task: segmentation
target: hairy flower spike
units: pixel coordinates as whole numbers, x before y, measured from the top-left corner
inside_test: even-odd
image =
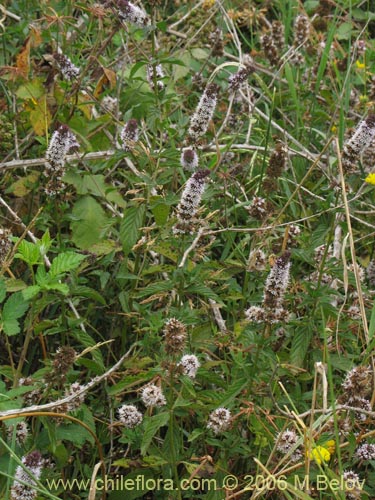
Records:
[[[264,306],[271,308],[280,306],[284,298],[285,292],[289,283],[290,269],[290,252],[286,251],[282,256],[277,259],[268,276],[266,281],[264,293],[264,300],[263,302]]]
[[[190,378],[195,379],[197,371],[200,366],[200,364],[198,358],[194,355],[188,355],[188,354],[183,356],[178,364],[182,369],[182,372]]]
[[[311,25],[310,21],[308,17],[302,14],[301,14],[296,17],[294,25],[294,46],[297,47],[301,45],[307,41],[310,35]]]
[[[209,34],[209,41],[212,45],[212,55],[218,57],[219,57],[223,56],[224,52],[223,33],[222,31],[218,26],[214,31]]]
[[[283,23],[279,21],[273,21],[272,23],[271,30],[271,34],[273,41],[274,44],[279,51],[283,50],[284,49],[285,41],[285,31]]]
[[[360,500],[362,491],[362,488],[360,483],[360,479],[359,475],[351,470],[343,471],[344,486],[346,491],[345,495],[347,499],[352,500]]]
[[[166,405],[166,400],[161,388],[153,384],[147,386],[142,389],[141,398],[142,401],[147,407],[152,406],[160,407]]]
[[[118,414],[120,422],[127,428],[131,429],[137,426],[141,423],[143,419],[143,415],[137,409],[134,405],[122,405],[118,410]]]
[[[227,408],[221,407],[211,412],[207,425],[207,428],[212,430],[215,435],[219,434],[224,431],[225,431],[230,427],[231,413]]]
[[[11,489],[11,500],[32,500],[36,498],[37,492],[35,489],[36,483],[26,471],[19,465],[16,470],[14,483]],[[44,461],[39,451],[33,451],[22,458],[22,463],[36,479],[40,479]],[[18,481],[22,481],[28,484],[23,484]]]
[[[154,65],[148,63],[147,68],[147,80],[152,90],[153,89],[154,91],[155,85],[155,80],[156,78],[156,83],[159,90],[163,90],[165,85],[164,84],[164,83],[161,79],[165,77],[161,64],[157,64],[154,69]]]
[[[198,154],[197,153],[194,149],[189,148],[182,151],[180,161],[182,167],[186,170],[192,171],[196,170],[199,164]]]
[[[249,212],[251,216],[255,218],[260,220],[264,219],[267,214],[268,211],[267,202],[264,198],[258,196],[254,196],[252,202],[251,206],[249,208]]]
[[[55,60],[59,70],[65,80],[71,81],[73,79],[77,78],[80,72],[80,69],[72,63],[68,57],[61,53],[57,53],[53,54],[54,61]]]
[[[139,140],[139,136],[138,125],[137,121],[134,119],[130,119],[121,130],[120,135],[121,139],[123,143],[123,149],[127,152],[134,148],[135,143]]]
[[[208,130],[209,123],[213,116],[217,102],[217,96],[219,87],[213,83],[209,83],[206,87],[204,92],[201,97],[197,107],[191,119],[188,135],[191,142],[195,142]]]
[[[187,337],[187,333],[186,326],[180,321],[175,318],[170,318],[165,324],[163,332],[164,334],[165,349],[168,355],[173,355],[182,353],[185,347]]]
[[[228,82],[229,82],[228,89],[229,93],[232,94],[243,87],[246,83],[249,75],[255,71],[254,65],[250,62],[240,69],[234,74],[229,77]]]
[[[46,193],[51,196],[57,195],[65,186],[62,182],[62,178],[65,173],[65,158],[68,153],[79,148],[79,145],[73,132],[65,125],[61,125],[52,135],[46,154],[47,161],[44,173],[44,175],[50,179],[45,187]]]
[[[119,9],[119,17],[123,20],[131,23],[137,26],[144,27],[150,25],[150,20],[147,14],[143,10],[127,0],[118,0],[117,5]]]
[[[205,179],[210,174],[210,170],[199,170],[193,174],[187,182],[183,191],[180,202],[177,208],[177,217],[178,221],[173,230],[175,234],[190,232],[192,232],[192,225],[194,221],[194,218],[198,210],[205,187]]]
[[[263,51],[266,58],[267,58],[271,65],[275,66],[279,65],[280,61],[280,58],[278,50],[271,35],[267,34],[263,34],[261,38],[261,42]]]
[[[363,120],[359,124],[351,138],[345,142],[342,153],[342,165],[345,173],[350,173],[355,170],[359,155],[368,148],[375,137],[375,114],[370,114]]]

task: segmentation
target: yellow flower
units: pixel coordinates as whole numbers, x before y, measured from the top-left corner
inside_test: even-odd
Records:
[[[216,2],[216,0],[204,0],[202,6],[203,9],[206,10],[207,10],[214,6]]]
[[[310,459],[314,459],[316,463],[321,464],[323,460],[325,462],[327,462],[331,459],[331,455],[330,451],[326,448],[322,446],[317,446],[311,451],[310,455]]]
[[[364,69],[365,67],[365,63],[363,63],[358,60],[357,59],[356,64],[357,68],[360,69]]]
[[[338,132],[337,131],[337,126],[335,125],[334,124],[331,128],[331,132],[334,133]]]
[[[334,453],[335,449],[335,441],[333,440],[328,440],[324,445],[324,447],[328,450],[331,455]]]
[[[375,185],[375,173],[369,173],[366,178],[365,181],[366,182],[370,184]]]

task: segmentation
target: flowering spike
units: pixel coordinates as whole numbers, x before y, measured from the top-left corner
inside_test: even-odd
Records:
[[[210,170],[199,170],[193,174],[187,182],[182,194],[180,202],[177,208],[177,213],[178,223],[174,229],[174,234],[191,232],[191,225],[200,205],[202,195],[205,189],[205,178],[210,174]]]
[[[190,126],[188,132],[189,137],[192,142],[196,142],[207,130],[209,125],[210,120],[212,119],[217,102],[217,96],[219,87],[213,83],[209,83],[206,87],[204,92],[201,97],[197,107],[192,117],[190,122]]]
[[[139,135],[138,124],[135,119],[130,119],[125,125],[121,131],[120,136],[123,143],[123,149],[128,152],[133,148],[135,143],[139,140]]]
[[[154,406],[158,407],[166,405],[166,400],[161,388],[153,384],[150,384],[142,389],[141,398],[142,402],[148,407],[150,406]]]
[[[155,80],[156,78],[156,83],[159,90],[163,90],[165,85],[164,86],[164,82],[161,79],[165,77],[165,75],[162,67],[161,64],[157,64],[154,69],[154,65],[148,63],[147,68],[147,80],[152,90],[154,90],[155,84]]]
[[[197,371],[200,366],[200,364],[198,358],[194,355],[184,355],[178,364],[182,369],[183,374],[187,375],[190,379],[195,379]]]
[[[73,132],[65,125],[61,125],[52,135],[46,154],[47,161],[44,173],[45,176],[51,178],[45,188],[46,193],[50,195],[56,195],[60,190],[64,188],[64,185],[61,180],[65,172],[65,158],[68,153],[79,148],[79,145]]]
[[[228,80],[229,84],[228,89],[231,94],[242,88],[246,82],[250,74],[255,71],[254,65],[250,62],[240,69],[234,74],[230,76]]]

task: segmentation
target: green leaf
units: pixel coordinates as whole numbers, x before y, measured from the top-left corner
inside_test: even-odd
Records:
[[[1,276],[0,281],[0,302],[1,304],[4,300],[6,296],[6,287],[4,279]]]
[[[151,211],[153,214],[157,225],[161,226],[165,224],[168,218],[170,210],[170,205],[169,205],[164,202],[164,198],[160,196],[153,196],[150,201],[152,202],[151,209]]]
[[[312,331],[307,329],[300,329],[296,331],[296,332],[293,338],[290,355],[291,364],[297,366],[301,366],[303,362],[306,355],[311,338],[312,334]]]
[[[50,269],[48,275],[52,278],[58,277],[60,275],[70,271],[76,269],[79,265],[86,257],[85,255],[78,254],[74,252],[65,252],[58,255],[53,261]]]
[[[81,249],[87,249],[96,244],[100,241],[108,220],[103,209],[95,199],[90,196],[85,196],[76,202],[73,209],[72,214],[75,220],[71,223],[72,237],[73,242]]]
[[[353,28],[352,23],[348,22],[344,22],[344,23],[340,25],[336,31],[336,37],[340,40],[347,40],[350,38],[351,34]]]
[[[32,243],[25,240],[22,240],[18,247],[18,252],[16,253],[15,258],[18,258],[24,261],[31,266],[37,264],[42,263],[42,258],[39,249],[37,245]]]
[[[124,217],[121,222],[120,229],[120,240],[123,246],[123,252],[127,255],[138,240],[139,232],[139,228],[142,226],[145,209],[144,205],[140,205],[139,207],[130,207],[126,209],[124,213]]]
[[[248,380],[247,378],[241,378],[232,384],[229,388],[225,393],[225,394],[219,401],[218,406],[223,407],[227,407],[236,397],[247,385],[249,381]]]
[[[208,58],[208,51],[200,48],[193,48],[191,52],[193,57],[198,60],[204,60]]]
[[[150,445],[153,438],[161,427],[167,424],[169,420],[170,415],[166,412],[150,417],[145,417],[144,422],[144,430],[141,447],[141,454],[144,455]]]
[[[64,295],[67,295],[69,292],[69,287],[68,285],[64,283],[60,283],[56,282],[57,283],[53,283],[45,285],[46,290],[54,290],[58,291]]]
[[[85,297],[96,301],[102,304],[102,305],[106,305],[106,302],[102,294],[91,288],[86,286],[78,286],[72,291],[72,295]]]
[[[22,292],[16,292],[9,297],[5,303],[3,308],[2,317],[4,323],[8,321],[20,318],[25,313],[27,309],[29,304],[24,298]]]
[[[159,282],[156,282],[148,286],[137,293],[137,297],[140,298],[147,297],[161,292],[168,291],[173,289],[173,282],[171,281],[163,281]]]
[[[30,300],[34,297],[41,291],[41,287],[38,285],[33,285],[35,286],[30,286],[23,290],[22,293],[25,300]]]
[[[18,320],[14,319],[9,319],[11,320],[4,321],[2,327],[3,325],[3,330],[6,334],[6,335],[10,336],[18,334],[20,331],[20,326]]]

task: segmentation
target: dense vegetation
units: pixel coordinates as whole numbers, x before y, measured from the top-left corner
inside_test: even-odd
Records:
[[[375,140],[375,59],[373,2],[340,0],[253,2],[206,0],[191,2],[154,0],[135,5],[126,0],[91,2],[12,0],[1,7],[0,119],[0,499],[42,499],[236,499],[375,498],[374,380],[375,288],[374,230]]]

